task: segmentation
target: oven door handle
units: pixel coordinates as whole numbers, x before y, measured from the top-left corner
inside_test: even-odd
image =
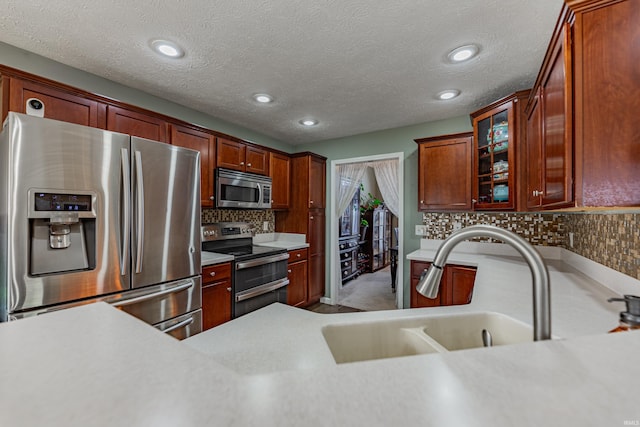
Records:
[[[251,298],[256,297],[269,292],[285,287],[289,284],[289,279],[285,278],[255,287],[248,290],[243,291],[236,293],[235,298],[236,302],[240,302]]]
[[[240,270],[244,269],[263,265],[289,259],[289,253],[278,254],[278,255],[263,257],[243,262],[237,262],[235,265],[235,270]]]

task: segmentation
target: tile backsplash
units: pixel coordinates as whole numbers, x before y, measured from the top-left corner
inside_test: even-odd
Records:
[[[201,218],[202,224],[218,222],[248,222],[255,226],[257,234],[266,233],[273,233],[275,230],[275,218],[274,211],[270,210],[252,210],[230,209],[202,209]],[[264,230],[263,226],[266,221],[268,224],[268,230]]]
[[[634,278],[640,279],[640,231],[638,227],[639,213],[432,213],[424,213],[423,224],[427,226],[427,239],[443,239],[450,235],[455,226],[466,227],[477,224],[492,224],[515,232],[534,245],[553,246],[560,246]],[[573,248],[570,244],[570,234],[573,234]],[[492,239],[478,239],[488,241]]]

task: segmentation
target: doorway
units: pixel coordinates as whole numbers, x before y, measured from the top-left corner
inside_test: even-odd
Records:
[[[397,160],[397,195],[398,199],[397,232],[393,234],[397,241],[397,260],[403,260],[403,247],[402,240],[403,232],[404,202],[403,198],[404,152],[353,158],[331,161],[330,172],[331,177],[329,222],[330,226],[329,241],[329,296],[323,297],[322,302],[326,304],[337,305],[339,300],[343,282],[335,272],[340,269],[338,235],[339,237],[339,221],[340,215],[336,215],[337,195],[336,183],[340,181],[337,171],[339,165],[380,161],[385,160]],[[395,298],[395,307],[403,309],[403,269],[399,267],[396,271],[396,292],[392,294]],[[374,278],[388,283],[388,291],[391,292],[391,280],[390,267],[374,272],[378,277]],[[349,281],[344,285],[349,287]],[[401,267],[402,262],[397,263]]]

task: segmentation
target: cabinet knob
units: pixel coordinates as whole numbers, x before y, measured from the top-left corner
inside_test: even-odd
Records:
[[[477,202],[477,200],[476,199],[472,199],[472,204],[478,203]]]
[[[300,258],[301,256],[300,252],[299,254],[298,252],[297,257]]]
[[[214,200],[214,196],[213,195],[209,197],[210,200]]]
[[[423,204],[424,204],[424,200],[421,200],[420,203]]]
[[[312,216],[310,216],[310,220],[313,220],[315,218]]]
[[[211,273],[210,271],[210,276],[213,277],[217,274],[215,273],[217,272],[213,271]]]
[[[247,167],[252,167],[252,164],[251,163],[247,163]]]
[[[543,195],[543,191],[533,190],[532,194],[534,197],[541,196]]]
[[[289,269],[286,271],[290,274],[292,272],[291,269]]]
[[[231,292],[231,287],[227,287],[226,290],[229,292]]]
[[[242,161],[241,163],[240,161],[240,166],[244,166],[245,164],[246,163]]]

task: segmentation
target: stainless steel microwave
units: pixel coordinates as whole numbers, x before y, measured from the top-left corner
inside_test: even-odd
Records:
[[[263,209],[271,209],[271,201],[272,181],[270,177],[249,173],[245,173],[221,168],[217,168],[215,176],[216,178],[216,207],[222,208]]]

